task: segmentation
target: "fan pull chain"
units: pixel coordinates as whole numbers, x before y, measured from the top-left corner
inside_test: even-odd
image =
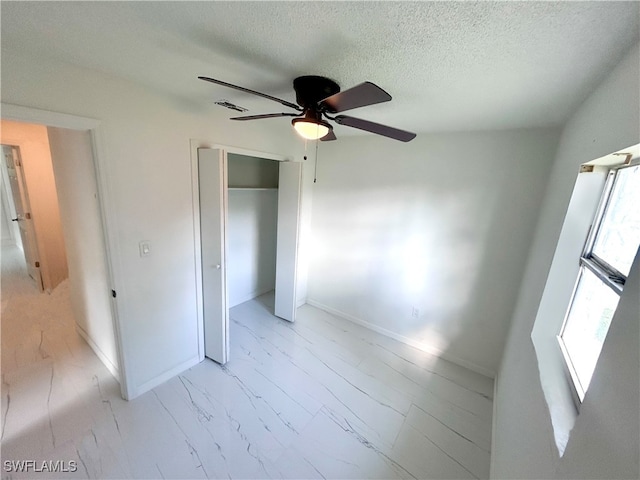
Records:
[[[317,176],[318,156],[318,148],[319,140],[316,140],[316,146],[314,168],[314,185],[317,181]]]

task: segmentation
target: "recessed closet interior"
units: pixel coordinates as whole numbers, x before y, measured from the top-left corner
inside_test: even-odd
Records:
[[[279,162],[261,158],[229,153],[227,170],[228,174],[227,260],[227,282],[230,308],[275,289],[278,192]]]

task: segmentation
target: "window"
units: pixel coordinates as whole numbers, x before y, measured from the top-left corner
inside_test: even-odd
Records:
[[[595,218],[586,241],[584,250],[580,259],[580,268],[575,288],[558,339],[578,405],[583,401],[626,280],[640,243],[640,164],[617,167],[610,170]]]

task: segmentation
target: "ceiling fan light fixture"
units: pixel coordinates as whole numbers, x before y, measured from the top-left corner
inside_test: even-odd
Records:
[[[297,133],[302,137],[308,140],[315,140],[323,138],[332,130],[332,126],[328,123],[321,120],[317,120],[312,118],[305,117],[303,118],[297,118],[292,120],[292,124]]]
[[[199,79],[225,87],[237,90],[276,102],[293,109],[298,113],[273,113],[235,117],[230,120],[241,121],[267,119],[281,117],[298,117],[292,121],[293,127],[301,137],[309,140],[336,141],[331,124],[323,120],[323,116],[341,125],[354,128],[404,142],[412,141],[417,134],[388,126],[345,115],[330,117],[327,113],[335,114],[349,110],[390,101],[392,97],[381,88],[370,82],[364,82],[342,92],[337,83],[325,77],[310,75],[297,77],[293,82],[297,104],[253,90],[212,78],[200,76]]]

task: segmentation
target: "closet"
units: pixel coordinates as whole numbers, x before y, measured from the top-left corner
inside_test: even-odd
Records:
[[[232,153],[228,153],[227,173],[228,179],[227,254],[227,280],[229,304],[230,308],[275,289],[278,197],[279,162],[272,160]]]

